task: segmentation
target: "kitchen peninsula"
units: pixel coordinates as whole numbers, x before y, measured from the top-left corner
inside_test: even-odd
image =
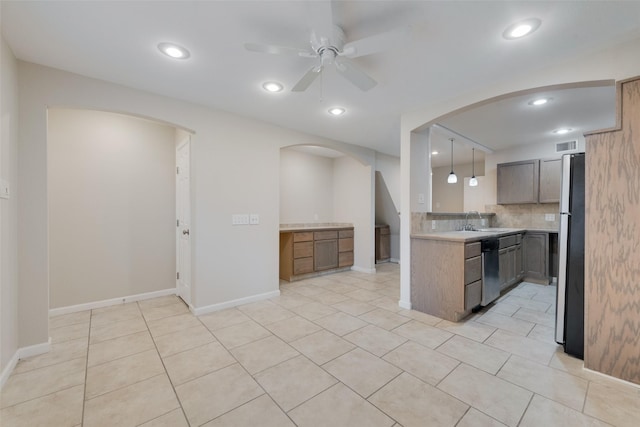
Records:
[[[335,272],[349,270],[354,262],[354,228],[352,224],[338,223],[328,223],[322,224],[313,223],[309,224],[281,224],[280,231],[280,280],[293,281]]]
[[[536,246],[527,247],[526,238],[527,234],[538,235],[543,231],[518,228],[490,228],[479,231],[454,231],[411,234],[411,298],[412,308],[444,319],[457,322],[469,315],[473,309],[481,304],[486,305],[491,301],[483,302],[483,290],[488,284],[483,282],[483,263],[481,241],[493,239],[496,243],[496,285],[498,294],[524,279],[528,279],[531,268],[528,257],[534,260],[543,259],[541,275],[546,275],[545,282],[549,284],[552,271],[549,266],[554,256],[547,251],[542,257],[536,256],[537,250]],[[558,232],[552,230],[546,230],[547,235],[552,235]]]

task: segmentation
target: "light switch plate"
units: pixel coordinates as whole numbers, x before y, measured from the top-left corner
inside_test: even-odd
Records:
[[[436,220],[432,220],[431,223],[432,230],[435,230],[436,228]]]
[[[0,183],[0,198],[9,199],[10,197],[10,189],[9,182],[1,178]]]
[[[545,221],[551,222],[555,221],[555,214],[545,214]]]
[[[232,217],[232,225],[249,225],[249,214],[233,214]]]

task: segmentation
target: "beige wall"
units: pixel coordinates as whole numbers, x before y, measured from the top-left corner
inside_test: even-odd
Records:
[[[454,165],[454,171],[458,179],[456,184],[449,184],[447,180],[451,170],[450,166],[437,167],[432,169],[432,212],[465,212],[464,205],[465,177],[471,177],[473,169],[471,163],[465,164]],[[477,176],[484,176],[484,162],[476,161],[475,168],[475,172]]]
[[[333,158],[314,155],[290,149],[285,148],[281,150],[280,161],[280,224],[323,222],[334,222],[334,202],[333,198],[334,180]]]
[[[175,128],[130,116],[96,111],[51,108],[48,112],[48,182],[49,220],[50,308],[57,308],[162,290],[175,288]]]
[[[373,244],[375,215],[374,196],[374,175],[372,166],[362,164],[348,156],[334,159],[334,218],[335,222],[354,223],[354,269],[366,272],[375,272],[375,256]]]
[[[17,200],[19,193],[17,174],[18,164],[17,154],[18,150],[18,121],[17,62],[10,49],[1,36],[0,39],[0,178],[9,182],[11,194],[10,199],[0,199],[0,376],[5,372],[18,347],[18,243],[17,231],[18,227],[18,205]],[[4,375],[0,378],[6,379]]]
[[[19,177],[24,183],[19,204],[21,245],[19,249],[20,269],[19,315],[25,320],[20,329],[20,346],[46,342],[48,338],[48,299],[49,277],[48,249],[46,106],[62,106],[129,113],[177,125],[195,132],[191,139],[192,283],[192,304],[197,309],[211,309],[278,292],[279,186],[280,148],[293,145],[318,145],[336,149],[357,157],[365,164],[375,164],[375,151],[308,135],[228,113],[29,63],[19,62],[20,125],[19,130],[21,140]],[[261,222],[256,226],[233,226],[231,222],[232,213],[259,213]]]
[[[392,260],[396,261],[400,260],[399,242],[400,230],[400,219],[398,214],[400,206],[400,159],[401,158],[377,153],[376,158],[376,169],[375,218],[376,224],[388,224],[390,227],[390,255]]]

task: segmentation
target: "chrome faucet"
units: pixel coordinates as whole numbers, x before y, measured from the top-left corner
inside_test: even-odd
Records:
[[[471,224],[470,224],[468,219],[469,215],[473,213],[477,214],[481,222],[482,219],[481,214],[477,211],[469,211],[465,213],[465,225],[463,226],[463,230],[466,231],[475,231],[475,227]]]

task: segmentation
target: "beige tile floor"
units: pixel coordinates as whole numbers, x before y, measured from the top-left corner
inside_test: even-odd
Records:
[[[51,318],[52,350],[46,354],[20,361],[0,396],[0,426],[26,426],[292,426],[556,426],[640,426],[640,390],[582,370],[582,362],[564,354],[553,340],[554,287],[522,283],[500,298],[498,302],[458,324],[420,313],[399,308],[399,266],[383,263],[375,275],[347,272],[294,283],[282,283],[280,297],[198,317],[193,316],[178,298],[171,296]]]

